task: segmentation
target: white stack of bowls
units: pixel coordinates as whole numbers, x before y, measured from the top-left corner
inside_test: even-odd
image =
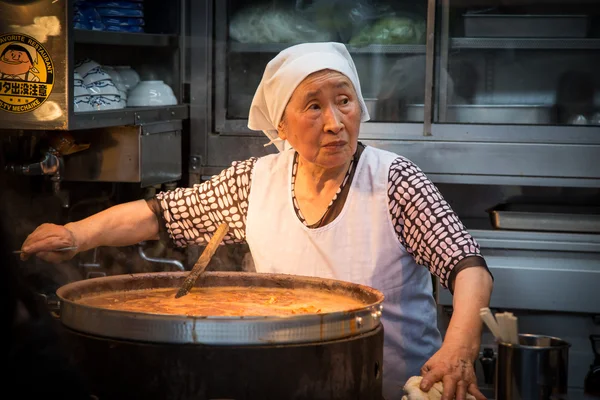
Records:
[[[146,107],[176,105],[177,100],[171,87],[160,80],[151,80],[141,81],[137,72],[129,66],[102,66],[93,60],[87,59],[75,64],[75,111],[111,110],[129,107]]]
[[[105,71],[103,67],[99,66],[92,69],[84,76],[84,84],[91,93],[91,105],[97,110],[111,110],[124,108],[120,97],[119,92],[114,83],[111,76]]]
[[[128,94],[127,107],[134,107],[161,106],[173,105],[177,105],[177,100],[170,86],[169,86],[160,80],[154,80],[150,81],[140,81]]]
[[[93,110],[112,110],[125,108],[126,104],[126,99],[122,99],[119,90],[113,81],[113,77],[107,72],[103,66],[92,60],[87,59],[76,64],[75,70],[79,75],[83,77],[83,84],[90,95],[90,104]]]
[[[74,75],[74,111],[76,112],[93,111],[94,109],[91,104],[91,94],[84,85],[83,79],[79,73],[75,72]]]

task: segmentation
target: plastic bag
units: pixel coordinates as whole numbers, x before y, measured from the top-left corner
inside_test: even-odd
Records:
[[[391,17],[395,16],[394,10],[387,4],[382,4],[369,0],[359,0],[355,1],[341,0],[314,0],[311,4],[307,5],[304,1],[298,1],[296,9],[312,21],[318,26],[333,33],[337,36],[337,40],[346,43],[366,28],[382,18]]]
[[[320,28],[315,24],[297,12],[292,9],[285,9],[280,7],[259,5],[260,6],[251,6],[241,10],[233,16],[229,26],[229,34],[232,39],[242,43],[294,43],[328,41],[335,40],[335,37],[328,31]]]
[[[386,17],[379,20],[372,25],[366,27],[356,35],[351,38],[350,44],[358,46],[372,44],[424,44],[426,36],[426,28],[425,21],[417,21],[408,17]]]

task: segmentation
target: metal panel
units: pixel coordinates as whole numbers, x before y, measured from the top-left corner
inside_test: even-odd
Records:
[[[493,209],[489,210],[493,227],[497,229],[524,231],[568,232],[577,233],[585,233],[596,234],[600,233],[600,208],[587,206],[561,206],[540,204],[536,202],[532,204],[514,204],[508,203],[496,205]]]
[[[141,181],[140,150],[140,127],[123,127],[105,128],[72,133],[76,140],[82,143],[90,143],[90,149],[65,157],[65,169],[63,179],[67,181],[92,181],[115,182],[137,182]]]
[[[435,28],[436,0],[428,0],[427,15],[426,38],[426,57],[424,97],[424,113],[423,136],[431,136],[431,128],[433,120],[433,115],[434,97],[433,93],[434,79],[434,68],[435,46],[435,36],[434,32]]]
[[[219,170],[230,165],[232,161],[243,160],[253,157],[259,157],[277,152],[275,146],[263,147],[268,141],[265,136],[222,136],[215,134],[210,134],[207,141],[208,153],[207,166],[215,167]],[[206,174],[208,173],[205,169],[202,173]]]
[[[173,54],[174,64],[179,67],[178,76],[177,98],[179,103],[183,102],[189,104],[189,89],[187,72],[189,67],[188,59],[189,55],[189,41],[188,14],[190,5],[187,0],[179,0],[178,5],[178,13],[177,17],[178,27],[178,51]]]
[[[143,107],[119,109],[114,110],[83,112],[75,113],[69,123],[69,129],[74,130],[99,128],[104,127],[132,125],[138,125],[158,122],[183,120],[188,118],[189,114],[188,104],[180,104],[179,105],[167,106]]]
[[[509,143],[573,144],[600,144],[600,126],[546,126],[471,124],[432,124],[432,136],[423,136],[423,123],[404,123],[369,122],[361,124],[360,139],[400,140],[445,141],[474,142]],[[247,127],[247,119],[231,120],[221,122],[217,131],[223,134],[258,134],[251,130]]]
[[[577,234],[561,233],[539,232],[521,232],[494,230],[487,230],[469,229],[470,234],[475,238],[482,248],[493,249],[539,250],[569,252],[591,252],[600,253],[600,235],[590,234]]]
[[[558,38],[586,38],[590,20],[587,15],[513,15],[482,13],[463,13],[465,37],[486,38],[490,37],[507,38]]]
[[[600,48],[600,40],[597,38],[575,39],[557,38],[473,38],[465,37],[461,38],[457,37],[450,40],[450,45],[452,49],[488,49],[529,50],[538,50],[542,49],[559,50],[596,50]]]
[[[600,145],[560,145],[513,143],[500,143],[385,140],[360,139],[363,143],[400,154],[416,163],[434,182],[514,185],[596,187],[600,187],[600,163],[595,162],[600,156]],[[269,154],[274,150],[262,147],[268,141],[260,134],[242,134],[235,135],[209,135],[207,145],[208,151],[206,165],[213,174],[215,169],[229,166],[232,161]],[[210,173],[205,170],[204,174]]]
[[[439,47],[438,58],[436,73],[436,79],[438,90],[438,92],[434,110],[435,111],[434,118],[435,121],[446,121],[446,109],[449,103],[448,80],[449,77],[447,72],[449,68],[449,39],[450,13],[449,0],[441,0],[441,13],[440,24],[437,37],[440,43]]]
[[[0,35],[11,34],[16,34],[22,37],[22,44],[33,45],[24,34],[36,40],[42,46],[44,50],[37,49],[34,56],[38,59],[36,76],[39,82],[33,81],[32,72],[25,81],[18,82],[11,79],[1,80],[5,83],[13,83],[19,85],[27,85],[27,93],[20,93],[25,97],[18,99],[27,102],[34,96],[27,95],[30,91],[30,85],[36,85],[36,93],[40,94],[38,87],[42,86],[50,93],[44,101],[42,96],[32,101],[42,104],[30,111],[17,113],[0,110],[0,117],[3,129],[64,129],[68,118],[67,106],[68,88],[66,77],[68,76],[68,60],[72,50],[68,45],[69,26],[71,21],[68,7],[71,2],[63,1],[46,1],[8,2],[2,1],[0,5]],[[45,84],[50,76],[52,76],[52,86]],[[43,54],[45,49],[49,58]],[[43,68],[52,72],[41,71]],[[49,61],[53,62],[51,67]]]
[[[425,173],[463,174],[468,175],[500,175],[511,176],[562,177],[599,179],[598,186],[600,186],[600,165],[597,161],[600,157],[600,145],[560,145],[519,143],[515,144],[507,143],[487,143],[434,142],[426,143],[414,141],[396,141],[366,140],[366,144],[400,154],[415,162]]]
[[[374,53],[395,54],[424,54],[426,51],[426,46],[419,44],[373,44],[354,46],[349,44],[345,44],[346,47],[351,54],[360,54],[365,53],[370,54]],[[230,52],[259,53],[278,53],[290,45],[286,43],[246,43],[232,42],[228,44]]]
[[[213,2],[209,0],[203,1],[192,1],[190,5],[190,30],[189,42],[190,46],[189,62],[193,66],[190,84],[190,159],[195,161],[190,163],[190,184],[198,183],[200,179],[200,168],[201,160],[206,160],[207,148],[206,140],[212,127],[212,67],[213,38],[212,34]]]
[[[575,178],[524,176],[483,175],[451,174],[445,174],[429,173],[428,176],[431,181],[436,183],[457,184],[495,185],[512,185],[533,186],[546,187],[550,186],[557,187],[592,188],[600,187],[599,179],[583,179]]]
[[[78,132],[72,132],[75,139],[82,143],[87,142],[91,144],[89,149],[65,157],[64,181],[129,182],[139,182],[142,187],[160,183],[170,182],[180,179],[182,174],[181,143],[181,132],[177,130],[166,131],[154,129],[150,126],[141,127],[126,126],[122,127],[105,128]],[[164,127],[172,128],[172,124]]]
[[[433,124],[433,140],[459,141],[477,141],[507,143],[534,143],[557,144],[600,144],[600,126],[548,126],[502,125],[455,124]]]
[[[534,251],[507,251],[482,248],[482,252],[494,277],[494,287],[489,307],[496,308],[590,313],[599,314],[600,308],[600,253],[574,253]],[[438,304],[443,305],[452,305],[452,297],[448,290],[439,290],[438,295]]]
[[[215,21],[217,21],[215,28],[215,64],[221,68],[215,68],[215,108],[214,112],[215,122],[215,130],[218,132],[224,130],[227,117],[227,93],[228,89],[227,76],[228,69],[227,64],[227,31],[228,27],[227,8],[227,1],[217,1],[215,5]]]
[[[142,134],[141,138],[140,173],[141,171],[140,184],[141,188],[157,184],[176,181],[180,179],[182,175],[182,142],[181,131],[170,131],[151,134]]]

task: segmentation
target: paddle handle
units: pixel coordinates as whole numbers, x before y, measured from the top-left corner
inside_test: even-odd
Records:
[[[175,297],[178,298],[184,296],[189,293],[189,292],[194,285],[199,276],[206,268],[227,232],[229,227],[227,223],[222,223],[217,229],[191,271],[178,291]]]

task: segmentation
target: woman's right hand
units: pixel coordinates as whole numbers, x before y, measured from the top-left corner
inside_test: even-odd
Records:
[[[72,259],[77,254],[78,250],[62,251],[52,251],[54,250],[66,247],[77,247],[78,243],[73,232],[66,228],[65,226],[45,223],[41,225],[32,232],[25,240],[21,248],[21,260],[27,260],[31,255],[35,255],[42,260],[53,263],[58,263]]]

